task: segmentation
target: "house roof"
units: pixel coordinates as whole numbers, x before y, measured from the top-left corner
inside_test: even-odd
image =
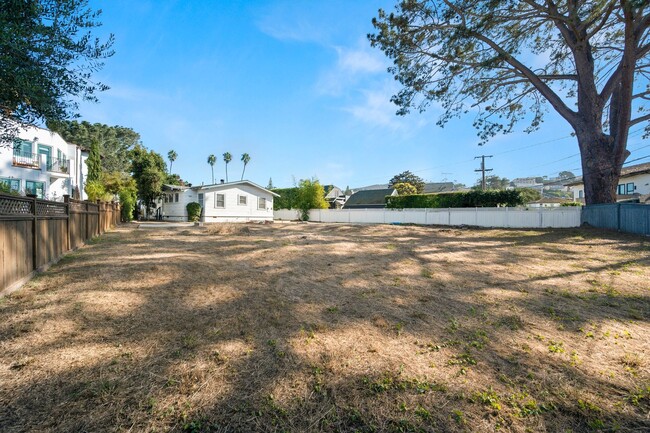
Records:
[[[359,191],[353,194],[346,202],[344,206],[345,207],[364,205],[385,205],[385,197],[393,194],[394,190],[392,187],[387,189],[381,189],[365,190]]]
[[[629,177],[635,175],[647,173],[650,173],[650,163],[644,163],[621,168],[621,178]],[[582,177],[577,177],[575,180],[565,183],[566,186],[574,186],[583,184],[583,180]]]
[[[454,191],[454,186],[453,182],[428,182],[430,183],[425,183],[423,192],[424,194],[444,192],[449,192]]]
[[[183,191],[190,188],[191,187],[178,185],[164,184],[162,188],[164,192],[165,191]]]
[[[267,192],[276,197],[280,197],[280,195],[257,184],[248,180],[242,180],[238,181],[228,182],[211,184],[207,185],[203,185],[191,187],[191,189],[199,191],[199,190],[203,190],[212,189],[245,184],[252,186],[263,191]]]

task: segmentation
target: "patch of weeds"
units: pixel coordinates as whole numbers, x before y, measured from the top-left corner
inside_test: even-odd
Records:
[[[578,366],[581,363],[578,357],[578,355],[576,351],[572,351],[570,355],[570,365],[576,367],[574,366]]]
[[[638,370],[643,364],[643,360],[638,354],[634,353],[627,353],[620,359],[620,363],[624,365],[626,371],[636,376]]]
[[[430,279],[433,278],[433,272],[430,270],[426,268],[422,268],[420,274],[422,277]]]
[[[197,338],[196,335],[191,334],[184,336],[182,339],[182,347],[185,349],[189,350],[193,349],[197,347],[199,343]]]
[[[469,344],[470,346],[478,349],[482,349],[486,346],[489,341],[487,334],[484,330],[474,330],[469,336]]]
[[[627,398],[627,401],[634,406],[639,406],[642,404],[646,404],[646,405],[650,404],[650,384],[649,386],[638,388],[630,393]]]
[[[455,318],[453,318],[449,321],[449,325],[447,326],[447,330],[452,333],[456,332],[459,328],[460,330],[460,325],[459,321]]]
[[[501,409],[500,399],[497,393],[490,387],[488,390],[477,392],[472,395],[469,400],[474,403],[478,402],[484,405],[488,406],[497,411],[500,411]]]
[[[461,425],[465,425],[466,421],[464,413],[460,410],[453,410],[451,414],[451,418],[458,424]]]
[[[512,394],[509,398],[508,401],[515,411],[515,415],[520,418],[524,418],[530,416],[538,415],[555,409],[555,407],[552,403],[546,404],[540,404],[525,391]]]
[[[315,392],[320,394],[323,390],[323,386],[324,382],[323,378],[324,370],[321,368],[317,366],[312,366],[312,373],[314,377],[314,382],[312,387]]]
[[[514,315],[512,316],[505,316],[500,318],[495,323],[494,321],[494,326],[498,328],[505,327],[513,331],[519,330],[524,328],[524,321],[518,316]]]
[[[410,391],[419,394],[424,394],[430,392],[446,392],[447,388],[443,385],[434,382],[422,381],[416,378],[410,379],[401,379],[392,374],[387,374],[379,379],[373,381],[367,377],[363,378],[363,384],[368,387],[371,392],[375,394],[379,394],[390,391]]]
[[[448,361],[448,365],[472,366],[477,364],[476,360],[469,352],[466,352],[456,355]]]
[[[578,407],[584,412],[598,414],[602,413],[602,409],[596,405],[586,400],[579,399],[577,403],[578,403]]]
[[[423,421],[429,421],[432,417],[430,412],[426,409],[423,407],[418,405],[414,412],[416,416],[420,417]]]
[[[393,433],[424,433],[427,431],[422,428],[417,427],[407,420],[403,419],[398,420],[390,420],[388,423],[388,432]]]
[[[390,243],[392,244],[389,244],[385,245],[385,248],[389,250],[396,250],[398,245]]]
[[[416,341],[415,343],[421,350],[418,351],[417,354],[424,354],[432,352],[436,352],[440,351],[441,347],[440,345],[437,345],[431,342],[424,344],[425,343],[420,343]]]
[[[563,346],[563,342],[556,342],[551,340],[548,346],[548,348],[549,352],[554,353],[564,353],[565,351],[564,347]]]
[[[397,336],[399,336],[402,334],[404,325],[400,322],[398,322],[394,327],[395,332],[396,330]]]
[[[339,308],[337,306],[334,306],[326,308],[326,312],[332,314],[337,313],[339,312]]]

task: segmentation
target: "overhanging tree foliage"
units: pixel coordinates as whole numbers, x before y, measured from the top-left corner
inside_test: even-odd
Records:
[[[381,10],[373,22],[377,32],[368,36],[372,45],[381,48],[395,63],[389,70],[404,87],[392,99],[399,107],[398,114],[406,114],[413,108],[423,111],[433,102],[439,102],[445,111],[438,123],[443,125],[452,118],[471,111],[475,112],[474,126],[478,129],[482,144],[498,133],[510,133],[518,120],[529,120],[528,132],[539,128],[547,103],[568,122],[575,132],[580,149],[587,204],[613,202],[622,165],[629,154],[627,144],[630,126],[643,124],[650,131],[650,114],[644,102],[650,99],[650,13],[648,0],[404,0],[389,14]],[[548,59],[543,66],[534,66],[534,59]]]
[[[394,176],[389,180],[388,185],[389,188],[393,188],[396,184],[403,183],[407,183],[413,186],[416,190],[419,195],[423,192],[425,183],[423,179],[409,171],[405,171]]]
[[[90,30],[101,25],[98,19],[101,11],[93,11],[84,0],[0,0],[0,138],[5,142],[10,142],[16,134],[20,124],[33,123],[38,120],[59,120],[71,117],[76,114],[79,99],[96,101],[96,93],[109,88],[91,79],[92,74],[103,67],[103,60],[113,55],[111,48],[114,39],[111,34],[104,43],[92,36]]]

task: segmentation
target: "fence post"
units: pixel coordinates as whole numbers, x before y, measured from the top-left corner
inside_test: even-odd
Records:
[[[89,206],[90,202],[86,200],[85,205],[85,214],[86,226],[84,243],[90,238],[89,233],[89,214]]]
[[[63,196],[64,198],[64,202],[66,205],[66,217],[67,215],[66,222],[66,251],[67,251],[71,250],[70,223],[71,212],[70,211],[70,197],[67,193]]]
[[[37,198],[35,194],[26,194],[31,200],[31,208],[33,217],[32,218],[32,258],[33,262],[32,266],[32,270],[38,269],[38,258],[37,225],[37,215],[36,202]]]

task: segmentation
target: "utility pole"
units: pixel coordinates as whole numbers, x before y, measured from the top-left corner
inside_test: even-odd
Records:
[[[491,158],[494,156],[490,155],[483,155],[475,157],[475,159],[481,159],[481,167],[480,169],[476,169],[473,171],[478,172],[482,172],[482,190],[485,191],[486,189],[485,172],[488,171],[492,171],[492,169],[486,169],[485,166],[485,158]]]

